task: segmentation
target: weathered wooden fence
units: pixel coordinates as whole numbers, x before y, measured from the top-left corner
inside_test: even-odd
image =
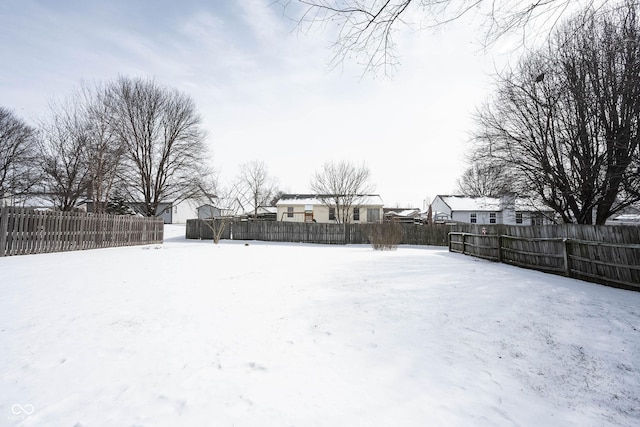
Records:
[[[79,250],[121,246],[163,243],[163,222],[161,218],[152,218],[69,212],[35,211],[31,209],[9,207],[0,209],[0,256],[5,256]]]
[[[221,239],[231,239],[231,229],[230,224],[225,223],[221,220],[215,220],[189,219],[186,223],[186,238],[189,239],[213,240],[213,228],[217,229],[220,227],[224,227],[222,230]],[[213,220],[217,223],[214,226],[212,223]],[[207,223],[208,223],[213,225],[207,225]]]
[[[640,290],[640,226],[593,226],[570,224],[530,227],[497,225],[455,225],[449,235],[449,247],[451,251],[547,272],[632,290]]]
[[[222,235],[222,239],[312,243],[327,244],[369,244],[367,224],[340,224],[284,222],[278,221],[236,221],[229,224]],[[447,246],[449,227],[443,225],[423,225],[401,224],[403,231],[403,239],[401,244]],[[212,239],[212,229],[203,222],[204,220],[187,220],[186,235],[187,239]]]

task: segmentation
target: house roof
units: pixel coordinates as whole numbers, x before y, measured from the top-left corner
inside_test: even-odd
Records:
[[[506,200],[500,198],[484,197],[474,197],[458,195],[439,195],[438,197],[453,211],[480,211],[497,212],[503,210]],[[530,212],[537,211],[550,211],[550,209],[539,202],[526,198],[519,198],[515,197],[514,206],[516,211]]]
[[[615,221],[617,221],[624,222],[622,221],[629,222],[640,223],[640,214],[623,214],[618,216],[612,219]]]
[[[286,205],[322,205],[324,204],[321,199],[323,197],[330,197],[329,195],[307,194],[286,194],[281,196],[280,200],[276,204],[277,206]],[[357,205],[369,205],[380,206],[384,205],[383,201],[379,195],[358,195]]]
[[[421,215],[420,209],[415,208],[411,209],[397,208],[385,208],[385,215],[391,216],[404,217],[417,217]]]
[[[258,207],[258,213],[271,213],[273,214],[277,213],[277,208],[274,206],[262,206]]]
[[[500,198],[478,197],[459,196],[455,195],[451,196],[443,195],[438,197],[453,211],[501,211]]]
[[[197,207],[198,210],[208,208],[221,209],[216,206],[211,204],[204,204]]]

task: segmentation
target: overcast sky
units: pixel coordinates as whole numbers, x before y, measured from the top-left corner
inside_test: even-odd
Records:
[[[465,165],[464,155],[473,125],[471,112],[490,95],[491,74],[505,57],[480,50],[474,25],[459,21],[437,33],[405,31],[397,35],[401,65],[393,78],[363,74],[363,69],[352,62],[339,69],[329,70],[331,34],[318,32],[306,35],[297,34],[293,25],[270,0],[185,0],[179,2],[164,0],[57,1],[7,0],[0,2],[0,105],[8,107],[32,125],[47,114],[49,101],[69,96],[84,81],[114,80],[118,75],[152,77],[165,86],[175,87],[194,98],[209,135],[211,162],[226,181],[236,176],[240,163],[262,159],[285,192],[308,193],[311,176],[326,160],[364,162],[372,172],[373,181],[386,206],[423,207],[423,199],[453,192]]]

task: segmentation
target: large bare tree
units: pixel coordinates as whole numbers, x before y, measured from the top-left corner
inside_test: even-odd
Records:
[[[331,161],[323,164],[320,170],[316,172],[312,178],[310,185],[311,189],[316,193],[318,198],[330,209],[335,209],[335,219],[337,223],[351,223],[351,211],[361,203],[364,197],[374,191],[374,185],[370,182],[371,178],[370,170],[365,164],[357,165],[347,161],[335,162]]]
[[[239,183],[240,192],[244,197],[249,199],[252,207],[254,219],[258,216],[258,207],[268,204],[273,197],[276,191],[276,179],[269,175],[267,165],[262,161],[254,160],[249,162],[242,164],[240,168]]]
[[[0,206],[7,204],[15,204],[17,199],[29,194],[34,186],[39,180],[36,164],[36,146],[35,129],[29,126],[15,115],[12,111],[0,106]]]
[[[532,1],[510,0],[277,0],[298,24],[300,31],[307,32],[318,28],[336,30],[336,36],[331,64],[335,66],[348,58],[355,58],[360,61],[366,71],[389,73],[398,63],[394,35],[403,28],[410,31],[439,28],[466,15],[480,15],[481,41],[486,47],[508,33],[520,33],[525,38],[542,26],[553,28],[559,20],[578,5],[592,7],[595,11],[612,0],[544,0]]]
[[[539,197],[566,222],[603,224],[611,215],[640,200],[640,150],[640,29],[637,18],[638,10],[634,2],[628,1],[621,6],[608,8],[606,13],[594,14],[590,11],[580,14],[554,32],[546,47],[524,57],[515,68],[499,76],[497,92],[492,102],[478,112],[478,154],[484,161],[510,164],[532,193]]]
[[[92,200],[94,213],[106,213],[108,204],[112,194],[112,190],[118,181],[125,149],[124,145],[118,136],[111,120],[111,98],[105,85],[101,84],[96,84],[92,86],[83,86],[77,97],[80,104],[84,106],[84,112],[89,123],[89,139],[87,148],[88,176],[88,197]]]
[[[465,170],[462,176],[458,181],[458,190],[461,194],[469,196],[496,197],[515,191],[515,184],[511,178],[507,168],[502,165],[478,162],[475,162]]]
[[[123,146],[114,129],[111,114],[110,98],[103,85],[96,84],[92,86],[84,85],[65,100],[52,101],[49,116],[41,128],[41,166],[45,176],[43,193],[53,200],[56,206],[62,210],[72,210],[80,200],[88,198],[92,201],[93,211],[97,213],[105,213],[111,190],[117,177],[123,154]]]
[[[40,154],[40,163],[44,176],[42,193],[52,201],[57,208],[63,211],[69,211],[74,209],[80,200],[86,196],[90,181],[88,158],[88,152],[91,136],[90,124],[88,117],[84,114],[83,105],[76,103],[76,99],[70,98],[66,100],[52,102],[50,106],[50,114],[46,122],[41,125]]]
[[[132,202],[140,203],[142,215],[156,216],[162,213],[157,209],[162,201],[177,202],[194,196],[198,191],[197,179],[201,176],[206,159],[205,135],[194,101],[184,93],[162,86],[153,80],[121,77],[108,85],[114,130],[124,147],[125,151],[122,173],[124,188]]]

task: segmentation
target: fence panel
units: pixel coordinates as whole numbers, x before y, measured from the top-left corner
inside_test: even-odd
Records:
[[[368,224],[303,223],[276,221],[234,221],[229,225],[232,232],[232,237],[226,232],[222,239],[292,242],[327,244],[370,244],[367,229]],[[447,246],[448,236],[449,227],[445,225],[424,225],[400,224],[403,230],[403,239],[400,244]],[[186,234],[187,239],[212,239],[211,231],[203,224],[203,220],[193,219],[187,221]]]
[[[616,287],[640,291],[640,226],[599,226],[568,224],[527,227],[523,226],[488,225],[468,225],[458,224],[451,229],[449,244],[450,251],[491,259],[523,267],[559,274]]]
[[[88,249],[118,246],[163,243],[163,219],[155,218],[67,212],[36,211],[26,208],[9,207],[0,209],[0,256],[7,256]]]

